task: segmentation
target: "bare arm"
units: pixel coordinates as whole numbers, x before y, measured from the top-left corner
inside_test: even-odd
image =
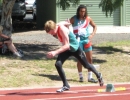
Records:
[[[74,17],[71,17],[70,19],[70,23],[73,24],[74,24]]]
[[[67,27],[69,27],[71,24],[68,20],[66,21],[62,21],[56,24],[59,25],[63,25]]]
[[[12,41],[11,38],[3,34],[0,34],[0,38],[1,37],[5,39],[1,42],[1,44],[6,43],[10,43]]]
[[[1,33],[0,35],[1,37],[6,39],[11,38]]]
[[[72,18],[65,20],[67,21],[62,21],[56,24],[59,25],[63,25],[68,26],[74,23],[74,17],[70,17]]]
[[[97,29],[97,27],[93,20],[91,20],[93,19],[89,17],[90,23],[90,24],[93,28],[93,32],[91,34],[92,38],[96,33]]]

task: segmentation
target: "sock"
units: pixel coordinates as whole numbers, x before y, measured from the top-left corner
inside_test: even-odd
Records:
[[[88,72],[88,79],[91,79],[92,77],[92,72]]]
[[[80,78],[83,77],[82,72],[79,72],[79,76]]]

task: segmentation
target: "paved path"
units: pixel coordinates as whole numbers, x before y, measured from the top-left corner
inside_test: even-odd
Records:
[[[130,33],[130,26],[97,26],[97,32],[95,33]],[[91,29],[92,31],[92,28]]]
[[[40,31],[41,30],[37,31],[32,31],[20,32],[13,34],[13,35],[12,37],[14,42],[21,43],[32,43],[34,44],[37,43],[35,44],[40,43],[49,43],[53,44],[57,43],[60,44],[59,41],[50,35],[45,33],[45,31]],[[94,37],[92,41],[93,41],[93,44],[104,42],[109,41],[116,42],[114,41],[126,40],[130,40],[130,33],[117,33],[119,34],[115,33],[109,33],[105,32],[107,33],[97,33]]]

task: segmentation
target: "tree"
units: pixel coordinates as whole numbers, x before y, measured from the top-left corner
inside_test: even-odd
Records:
[[[112,12],[124,4],[123,3],[124,0],[101,0],[100,5],[99,3],[99,7],[102,7],[102,11],[105,12],[106,12],[106,16],[108,16],[108,12],[109,13],[111,17]]]
[[[57,5],[61,5],[60,6],[64,11],[65,9],[70,7],[70,3],[72,3],[74,5],[78,5],[80,1],[81,0],[58,0],[57,3]]]
[[[106,12],[106,15],[107,17],[109,12],[110,16],[114,10],[123,5],[123,1],[125,0],[101,0],[100,4],[99,2],[99,7],[102,7],[102,11],[105,12]],[[60,5],[60,6],[64,11],[65,9],[70,7],[70,3],[73,3],[73,5],[78,5],[80,1],[81,0],[58,0],[58,3],[56,4]]]
[[[2,30],[3,34],[4,34],[11,37],[12,31],[12,20],[11,15],[13,6],[15,2],[15,0],[2,0],[2,8],[1,21],[1,26],[3,26],[3,32]],[[1,41],[3,39],[1,38],[0,38]]]
[[[12,32],[12,20],[11,16],[12,12],[12,9],[15,2],[15,0],[3,0],[2,3],[2,9],[1,20],[1,24],[3,27],[3,33],[8,36],[11,36]]]

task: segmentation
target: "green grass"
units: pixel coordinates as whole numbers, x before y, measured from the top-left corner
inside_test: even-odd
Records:
[[[124,41],[111,42],[104,42],[100,44],[96,44],[99,46],[117,46],[115,45],[122,46],[130,46],[130,40],[125,41],[127,40],[122,40]]]
[[[12,57],[8,57],[2,56],[0,58],[1,65],[0,66],[0,88],[11,87],[26,87],[45,86],[55,86],[60,84],[61,87],[62,85],[62,83],[54,65],[56,59],[48,59],[50,60],[44,59],[37,59],[37,56],[35,60],[28,60],[12,59]],[[101,72],[102,72],[105,83],[127,82],[130,82],[130,56],[130,41],[121,41],[117,42],[108,42],[96,45],[94,45],[94,49],[96,49],[100,52],[96,53],[93,50],[93,63],[95,64],[99,64],[100,66],[101,67],[97,70]],[[78,81],[79,79],[76,64],[76,60],[72,58],[68,60],[64,63],[63,67],[65,71],[67,79],[71,85],[78,85],[91,84],[87,82],[87,69],[84,69],[83,67],[83,74],[85,81],[86,82],[80,83]],[[96,78],[94,74],[93,76],[95,78]]]
[[[105,81],[108,82],[130,82],[130,77],[129,73],[130,69],[129,64],[130,66],[130,41],[120,41],[116,42],[108,42],[96,45],[96,47],[98,47],[103,53],[103,57],[105,57],[101,59],[105,60],[107,61],[101,64],[102,68],[100,68],[101,72],[103,72]]]

